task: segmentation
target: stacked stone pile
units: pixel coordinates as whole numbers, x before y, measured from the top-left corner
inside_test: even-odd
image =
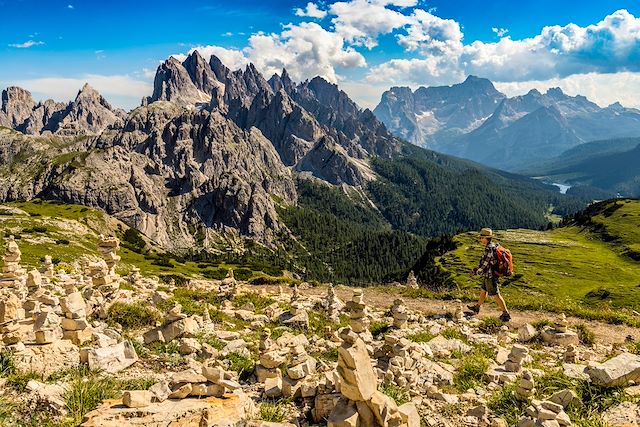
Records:
[[[332,284],[328,288],[325,304],[325,311],[329,320],[332,322],[336,323],[340,321],[339,316],[341,311],[344,307],[344,303],[336,296],[335,290]]]
[[[340,334],[344,342],[338,349],[339,353],[337,371],[339,376],[341,397],[329,416],[327,426],[332,427],[353,426],[418,427],[421,423],[414,404],[408,403],[399,408],[393,400],[377,390],[377,380],[364,342],[351,328],[346,328]]]
[[[393,305],[391,308],[391,312],[393,319],[393,328],[398,329],[403,329],[407,327],[409,315],[402,299],[395,299]]]
[[[548,427],[571,426],[572,424],[569,417],[564,410],[563,406],[548,400],[541,401],[537,400],[533,400],[530,406],[527,408],[526,413],[527,417],[523,417],[517,424],[518,427]]]
[[[409,288],[414,289],[418,289],[419,287],[417,280],[413,271],[410,271],[408,277],[407,276],[406,286]]]
[[[547,327],[542,330],[541,335],[544,342],[551,345],[558,345],[562,346],[575,345],[579,345],[579,337],[577,333],[569,329],[567,320],[565,315],[561,314],[552,327]]]
[[[535,382],[533,376],[529,370],[523,370],[521,379],[519,381],[517,387],[514,392],[516,397],[521,400],[527,400],[532,397],[535,393]]]

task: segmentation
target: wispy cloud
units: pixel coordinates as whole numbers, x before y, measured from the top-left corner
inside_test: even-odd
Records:
[[[509,30],[504,28],[492,27],[492,31],[499,37],[503,37],[504,36],[509,32]]]
[[[29,40],[27,41],[22,43],[10,44],[7,46],[11,47],[23,49],[25,48],[29,48],[33,46],[44,45],[45,43],[41,41]]]
[[[309,2],[305,9],[299,8],[295,8],[295,15],[301,17],[308,17],[320,19],[324,18],[327,14],[327,10],[321,10],[317,5],[312,2]]]
[[[72,10],[75,9],[74,5],[70,4],[69,5],[68,3],[67,8]]]

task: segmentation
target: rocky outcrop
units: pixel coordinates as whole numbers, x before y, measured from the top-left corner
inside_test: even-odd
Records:
[[[158,101],[170,101],[182,106],[189,107],[194,107],[198,105],[207,105],[211,100],[211,96],[199,89],[193,81],[189,73],[182,63],[174,57],[171,57],[158,67],[154,81],[154,90],[152,95],[147,99],[147,103]],[[191,60],[191,65],[192,72],[197,73],[195,60]],[[196,76],[201,83],[205,83],[205,75]]]
[[[2,104],[0,112],[0,125],[11,128],[17,128],[24,123],[26,119],[30,116],[32,111],[36,105],[29,91],[23,89],[18,87],[12,86],[2,91]]]
[[[82,134],[97,134],[109,127],[117,123],[121,123],[121,119],[124,113],[116,112],[106,100],[94,89],[89,84],[85,84],[78,93],[74,101],[69,105],[65,114],[58,124],[55,132],[61,134],[75,135]]]

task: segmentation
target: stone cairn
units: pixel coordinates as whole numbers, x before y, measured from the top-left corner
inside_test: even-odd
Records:
[[[260,354],[259,363],[256,365],[255,372],[258,382],[262,383],[270,379],[275,379],[279,380],[279,385],[281,390],[281,382],[282,374],[279,366],[286,362],[286,358],[281,352],[279,347],[275,344],[271,338],[271,331],[267,328],[265,328],[262,333],[260,339],[259,348]],[[272,384],[269,388],[273,388]]]
[[[364,336],[371,335],[368,328],[370,323],[363,297],[363,291],[360,289],[355,289],[352,300],[347,302],[346,307],[349,313],[350,320],[349,324],[352,330],[356,333]],[[368,336],[366,341],[371,341]]]
[[[52,259],[53,258],[49,255],[45,255],[42,269],[43,279],[49,280],[53,278],[54,274],[54,267]]]
[[[287,369],[287,374],[291,379],[298,380],[302,379],[307,376],[315,373],[316,365],[315,359],[308,355],[303,345],[296,345],[291,347],[290,352],[290,360]]]
[[[89,264],[89,270],[93,286],[100,290],[103,294],[107,295],[111,294],[119,289],[118,280],[118,276],[115,271],[116,266],[121,257],[116,254],[119,249],[119,240],[115,237],[107,237],[100,235],[97,247],[99,253],[103,261]]]
[[[409,316],[408,312],[403,300],[399,298],[395,300],[391,309],[391,313],[393,318],[393,328],[398,329],[403,329],[407,327],[408,320]]]
[[[221,288],[222,293],[226,296],[227,299],[232,300],[234,299],[238,292],[237,286],[237,282],[234,276],[233,270],[230,268],[226,276],[222,281]]]
[[[403,426],[416,427],[420,425],[419,417],[415,407],[412,403],[405,404],[399,409],[394,400],[377,390],[377,380],[364,341],[353,331],[349,328],[345,328],[339,333],[344,342],[338,349],[338,364],[337,371],[339,378],[338,388],[341,396],[328,417],[327,426],[332,427],[352,426],[391,427],[398,427]]]
[[[517,398],[521,400],[527,400],[533,396],[535,392],[535,383],[532,375],[529,370],[523,370],[522,376],[514,393]]]
[[[331,283],[328,289],[327,294],[325,305],[326,314],[330,322],[337,323],[339,322],[339,317],[340,311],[344,305],[338,298],[335,292],[335,289]]]
[[[217,367],[202,366],[200,372],[192,369],[172,374],[168,386],[168,390],[162,385],[157,388],[165,388],[164,393],[153,393],[153,390],[148,396],[147,405],[151,403],[151,398],[153,394],[160,401],[167,399],[183,399],[189,397],[222,397],[229,391],[241,389],[241,385],[235,380],[232,375]]]
[[[577,333],[568,328],[568,322],[564,313],[562,313],[551,328],[546,328],[542,330],[541,335],[544,342],[551,345],[562,345],[567,346],[572,344],[575,345],[579,344],[579,337]]]
[[[63,330],[63,338],[71,341],[75,344],[79,346],[91,340],[92,336],[92,330],[86,318],[87,314],[86,309],[86,304],[80,292],[76,291],[69,294],[65,297],[61,299],[61,305],[62,311],[65,317],[61,322],[61,326]]]
[[[572,424],[562,405],[548,400],[542,401],[533,399],[531,404],[526,410],[527,417],[520,419],[517,425],[519,427],[548,427],[571,426]]]
[[[524,359],[528,356],[529,352],[528,348],[522,345],[516,344],[512,348],[510,352],[504,365],[505,371],[510,372],[520,372],[522,365]]]
[[[17,283],[24,279],[25,271],[20,265],[21,257],[21,252],[13,236],[10,236],[7,241],[3,258],[2,274],[0,277],[0,287],[15,287]]]
[[[408,275],[406,283],[406,287],[413,289],[418,289],[419,287],[416,277],[413,271],[410,271]]]
[[[564,362],[569,363],[577,363],[580,359],[578,351],[576,345],[570,343],[567,347],[565,352],[563,356]]]

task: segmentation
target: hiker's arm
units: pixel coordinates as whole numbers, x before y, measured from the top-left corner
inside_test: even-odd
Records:
[[[483,275],[492,269],[492,251],[485,249],[482,258],[478,267],[473,270],[474,274],[479,275]]]

